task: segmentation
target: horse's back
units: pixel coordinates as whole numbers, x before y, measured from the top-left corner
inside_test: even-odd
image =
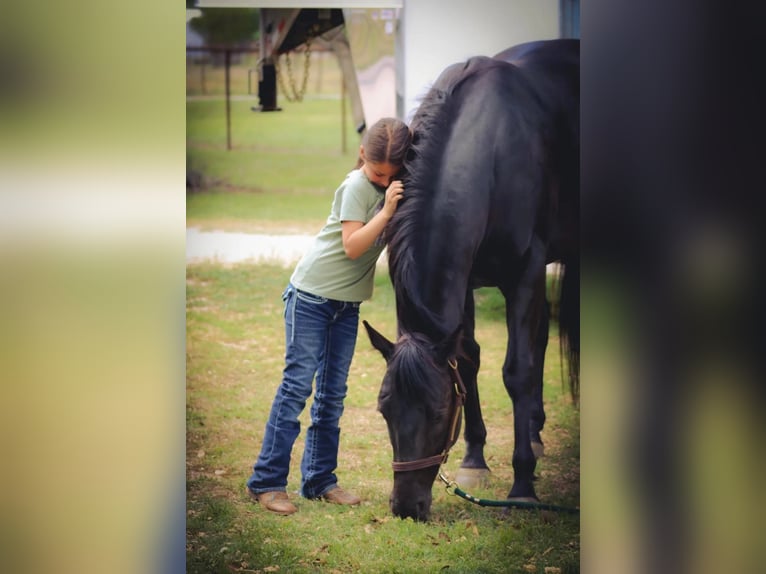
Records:
[[[493,58],[510,63],[522,70],[536,90],[542,101],[556,113],[565,113],[569,116],[570,126],[579,141],[579,79],[580,67],[579,63],[580,43],[578,39],[560,39],[531,42],[514,46],[496,54]]]
[[[555,40],[545,40],[523,43],[506,49],[494,55],[493,58],[503,60],[523,67],[527,64],[539,64],[543,62],[565,62],[579,64],[580,41],[576,39],[557,39]]]
[[[502,52],[508,59],[480,56],[449,66],[441,73],[422,102],[411,123],[414,134],[411,159],[405,161],[407,196],[389,226],[390,268],[408,270],[410,265],[399,265],[404,252],[408,262],[418,261],[424,276],[431,265],[443,268],[426,276],[447,280],[445,262],[449,257],[469,262],[461,272],[472,273],[474,282],[493,286],[518,274],[518,266],[523,266],[533,235],[552,242],[552,257],[561,252],[558,244],[575,229],[579,191],[579,45],[577,41],[543,41],[518,46]],[[412,238],[417,236],[421,246],[415,248]],[[460,234],[454,234],[459,221]],[[430,284],[426,279],[418,287]]]
[[[514,46],[496,54],[493,58],[510,63],[525,74],[547,112],[549,124],[546,128],[552,172],[557,183],[556,188],[558,209],[555,223],[550,231],[551,260],[559,260],[563,253],[578,249],[580,176],[579,171],[580,129],[579,66],[580,42],[576,39],[559,39],[531,42]]]

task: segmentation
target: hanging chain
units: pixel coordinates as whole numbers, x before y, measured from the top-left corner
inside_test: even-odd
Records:
[[[287,75],[291,90],[288,90],[285,84],[281,68],[279,62],[280,56],[275,57],[275,67],[281,90],[289,102],[301,102],[305,94],[308,82],[310,63],[312,36],[309,36],[305,43],[305,51],[304,70],[302,82],[300,90],[296,89],[295,81],[292,69],[292,62],[289,51],[284,54],[287,68]]]

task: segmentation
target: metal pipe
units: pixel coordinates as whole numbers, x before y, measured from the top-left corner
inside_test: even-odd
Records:
[[[232,150],[231,141],[231,128],[230,83],[230,69],[231,51],[226,49],[225,54],[225,79],[226,101],[226,112],[227,134],[227,150]]]

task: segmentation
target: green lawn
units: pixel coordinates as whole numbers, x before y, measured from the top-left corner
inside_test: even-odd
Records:
[[[187,225],[210,229],[221,229],[249,231],[266,229],[278,232],[282,228],[312,233],[319,229],[328,213],[334,191],[347,172],[355,167],[358,155],[359,138],[348,120],[346,132],[347,152],[342,152],[340,105],[338,101],[316,100],[285,105],[282,112],[260,113],[252,112],[247,102],[234,102],[232,106],[233,150],[226,150],[225,106],[221,101],[187,101],[187,171],[202,182],[201,188],[187,194]]]
[[[349,510],[297,497],[302,434],[296,442],[288,489],[300,512],[290,517],[275,516],[252,504],[243,491],[257,453],[273,395],[280,381],[284,350],[280,295],[291,270],[269,265],[239,265],[228,267],[202,263],[187,268],[187,556],[189,572],[434,572],[447,568],[451,572],[545,572],[545,568],[559,568],[561,572],[579,572],[579,516],[545,512],[483,508],[447,494],[439,482],[435,484],[431,523],[423,524],[393,518],[387,504],[392,482],[391,451],[384,421],[374,406],[385,363],[360,329],[343,419],[338,474],[340,483],[363,497],[362,506]],[[544,434],[547,455],[538,463],[537,491],[543,502],[571,506],[579,504],[579,416],[561,382],[557,338],[553,330],[546,367],[545,390],[548,420]],[[493,473],[489,487],[472,491],[483,498],[503,499],[512,483],[512,409],[500,377],[505,345],[505,323],[482,313],[476,332],[482,347],[482,370],[479,377],[483,410],[489,434],[486,452]],[[377,275],[374,299],[362,306],[361,316],[390,338],[395,334],[394,298],[387,274]],[[445,471],[453,477],[464,451],[462,440],[457,443]],[[303,412],[303,429],[308,421],[308,412]]]

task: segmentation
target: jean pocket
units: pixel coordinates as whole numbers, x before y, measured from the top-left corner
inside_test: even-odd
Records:
[[[289,301],[290,297],[294,294],[295,290],[292,285],[288,285],[281,295],[281,298],[284,303],[283,318],[284,320],[287,316],[287,310],[289,305]]]
[[[296,294],[298,299],[305,302],[317,305],[327,303],[328,299],[324,297],[318,296],[304,291],[296,290]]]

